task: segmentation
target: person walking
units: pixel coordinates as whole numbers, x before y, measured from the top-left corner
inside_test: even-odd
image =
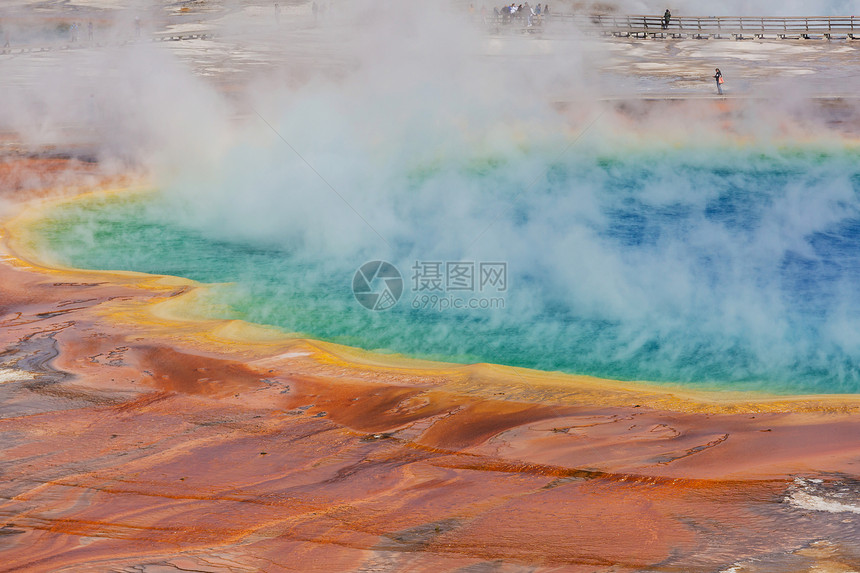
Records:
[[[723,95],[722,86],[723,82],[724,82],[722,74],[719,68],[716,68],[714,77],[718,91],[718,95]]]

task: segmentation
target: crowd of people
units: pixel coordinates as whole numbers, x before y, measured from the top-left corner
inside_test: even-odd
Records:
[[[499,23],[519,23],[528,26],[538,25],[542,23],[544,18],[549,15],[549,5],[539,3],[535,6],[531,7],[527,1],[521,4],[514,3],[500,7],[494,7],[491,17],[485,4],[480,7],[480,15],[482,22],[487,23],[492,17],[492,21]],[[476,11],[473,4],[469,5],[469,13],[474,16]]]

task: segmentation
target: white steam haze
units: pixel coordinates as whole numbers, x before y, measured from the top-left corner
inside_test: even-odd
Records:
[[[756,174],[755,155],[789,170],[796,159],[795,141],[838,154],[844,150],[840,127],[807,96],[854,88],[850,81],[831,83],[832,77],[857,78],[857,48],[850,43],[691,41],[678,42],[601,40],[549,23],[544,34],[490,33],[463,16],[465,6],[363,0],[334,3],[315,23],[308,3],[282,4],[278,23],[272,3],[220,2],[221,10],[186,21],[171,15],[170,26],[190,30],[200,26],[215,31],[215,40],[188,40],[173,44],[126,43],[136,11],[120,10],[113,27],[100,28],[110,46],[0,58],[5,68],[0,123],[30,146],[83,139],[108,169],[145,171],[167,194],[171,219],[217,239],[282,249],[349,273],[368,259],[391,260],[405,273],[414,260],[506,261],[512,275],[508,309],[525,320],[561,307],[581,317],[622,323],[622,345],[595,348],[622,361],[655,338],[664,341],[664,357],[690,352],[684,336],[691,323],[731,352],[739,339],[756,361],[788,366],[809,342],[798,338],[781,292],[785,260],[795,255],[817,259],[809,238],[858,216],[857,188],[847,159],[837,172],[802,172],[762,203],[755,227],[742,230],[705,216],[715,201]],[[834,307],[822,316],[820,334],[830,346],[858,356],[860,331],[855,322],[858,297],[848,282],[836,284]],[[682,223],[630,231],[645,237],[635,249],[625,246],[616,211],[633,201],[644,216],[683,213]],[[786,3],[766,13],[827,15],[854,11],[855,2]],[[729,110],[711,103],[713,68],[718,64],[728,77],[727,89],[754,99],[736,99]],[[645,172],[634,193],[609,187],[618,161]],[[752,14],[768,9],[768,2],[719,3],[721,13]],[[674,12],[710,16],[716,3],[688,2],[672,7]],[[689,95],[689,101],[663,105],[638,102],[640,95]],[[144,26],[159,29],[162,7],[156,3],[141,12]],[[666,6],[628,1],[619,11],[661,13]],[[840,103],[853,114],[856,102]],[[711,165],[724,175],[707,174]]]
[[[805,0],[788,0],[777,2],[770,0],[724,0],[717,2],[710,0],[670,0],[666,2],[658,2],[654,0],[622,0],[610,3],[623,13],[650,14],[661,13],[668,7],[674,15],[681,16],[845,16],[860,15],[860,2],[856,0],[822,0],[809,2]]]

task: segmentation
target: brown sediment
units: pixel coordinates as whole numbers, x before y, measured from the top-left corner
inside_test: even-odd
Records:
[[[804,570],[821,563],[860,564],[851,543],[858,531],[857,514],[814,511],[788,503],[798,475],[838,487],[854,487],[860,455],[860,400],[855,396],[782,397],[712,393],[544,373],[493,365],[460,366],[381,356],[317,341],[288,339],[273,331],[237,322],[177,320],[175,306],[194,293],[195,284],[178,278],[41,268],[11,254],[7,225],[0,269],[0,477],[0,571],[200,570],[269,571],[719,571],[739,562],[779,564],[779,570]],[[13,169],[24,182],[27,169],[43,172],[45,165],[38,162]],[[95,175],[70,173],[58,164],[68,182]]]

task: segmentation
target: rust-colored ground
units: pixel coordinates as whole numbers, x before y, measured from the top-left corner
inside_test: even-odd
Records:
[[[859,513],[818,511],[790,502],[808,478],[821,479],[818,488],[845,488],[850,502],[860,462],[860,399],[819,397],[799,400],[695,395],[583,378],[554,376],[488,365],[452,366],[405,361],[379,363],[373,356],[322,343],[283,340],[234,322],[178,322],[152,312],[152,304],[181,298],[192,286],[183,280],[44,269],[19,261],[6,249],[0,271],[0,571],[410,571],[721,571],[739,562],[735,571],[848,571],[860,567],[857,545]],[[95,185],[116,184],[97,175],[95,166],[59,160],[22,160],[0,164],[0,197],[16,205],[50,180]]]

